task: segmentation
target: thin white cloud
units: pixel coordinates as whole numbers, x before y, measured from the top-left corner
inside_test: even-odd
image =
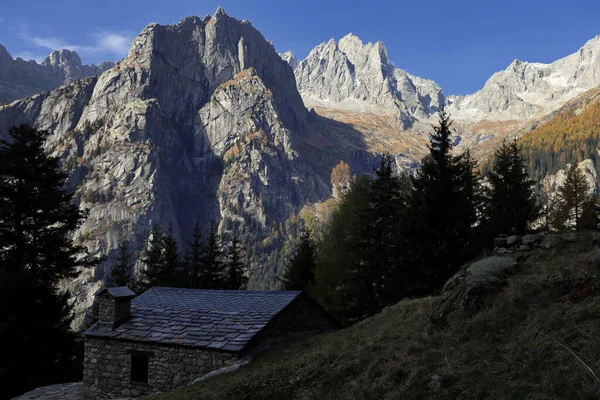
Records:
[[[132,38],[128,35],[122,33],[106,31],[100,31],[93,34],[93,43],[89,44],[71,44],[55,37],[25,36],[29,41],[36,46],[51,50],[67,49],[78,52],[83,55],[93,55],[104,54],[113,56],[124,57],[127,53]]]
[[[128,52],[129,47],[132,40],[129,36],[118,33],[104,31],[104,32],[97,33],[94,35],[96,38],[96,43],[99,48],[104,50],[110,52],[117,54],[124,54]]]

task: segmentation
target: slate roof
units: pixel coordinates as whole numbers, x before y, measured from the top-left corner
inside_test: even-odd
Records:
[[[174,344],[235,352],[243,350],[256,335],[281,311],[300,295],[302,291],[258,291],[210,290],[154,287],[131,301],[131,318],[113,330],[96,324],[83,333],[89,336],[170,344]]]
[[[137,294],[130,289],[126,286],[121,286],[123,287],[116,287],[106,288],[104,289],[100,292],[97,294],[101,294],[108,291],[113,297],[133,297]]]

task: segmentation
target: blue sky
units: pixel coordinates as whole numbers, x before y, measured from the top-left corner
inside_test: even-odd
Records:
[[[65,47],[75,49],[86,63],[98,63],[104,60],[118,60],[126,54],[130,41],[150,22],[175,23],[185,16],[212,14],[220,4],[228,14],[240,19],[249,19],[279,51],[292,50],[301,58],[305,57],[312,47],[332,37],[339,38],[351,31],[365,41],[384,41],[393,64],[419,76],[435,80],[447,94],[466,94],[480,89],[492,73],[505,68],[515,58],[527,61],[550,62],[574,52],[588,40],[600,33],[600,0],[467,0],[441,1],[435,0],[387,1],[309,0],[305,1],[271,0],[146,0],[142,1],[114,0],[91,1],[77,0],[2,0],[0,10],[0,41],[14,57],[42,59],[54,48]]]

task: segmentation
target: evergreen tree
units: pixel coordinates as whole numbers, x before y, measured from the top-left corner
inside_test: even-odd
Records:
[[[591,230],[598,230],[600,227],[600,198],[596,195],[589,197],[588,201],[584,202],[582,206],[582,211],[579,223],[580,229]]]
[[[184,263],[184,282],[184,286],[192,288],[202,288],[202,278],[201,274],[202,270],[202,263],[204,247],[199,223],[196,223],[192,235],[192,241],[188,243],[188,249],[185,256]]]
[[[509,143],[504,141],[494,155],[493,168],[487,176],[490,185],[488,202],[489,206],[485,217],[487,221],[486,227],[491,237],[495,237],[500,234],[523,234],[536,219],[539,214],[539,209],[536,204],[534,188],[535,182],[528,177],[526,162],[521,155],[521,149],[515,140]]]
[[[314,275],[316,267],[316,254],[317,250],[315,242],[311,232],[308,228],[304,227],[300,234],[300,239],[293,255],[286,266],[285,273],[281,280],[283,290],[306,290],[315,284]]]
[[[159,285],[170,287],[174,287],[178,286],[178,279],[177,279],[180,268],[180,259],[178,243],[173,234],[171,226],[168,231],[163,235],[162,242],[162,255],[161,259],[162,275],[162,279]]]
[[[142,258],[145,268],[140,271],[139,283],[138,291],[141,292],[145,291],[154,286],[161,286],[163,279],[162,262],[163,240],[163,232],[161,227],[157,225],[152,226],[149,236],[147,248],[144,257]]]
[[[241,250],[238,238],[234,236],[228,248],[228,257],[226,265],[227,275],[226,283],[224,289],[239,290],[247,284],[248,279],[244,274],[244,264],[241,259]]]
[[[133,287],[132,274],[133,266],[129,249],[126,242],[122,241],[119,246],[117,259],[112,264],[110,268],[110,276],[107,283],[108,287],[115,287],[124,286]]]
[[[220,235],[218,235],[216,223],[212,222],[207,236],[203,250],[203,254],[201,262],[201,287],[207,289],[217,289],[223,287],[225,278],[223,269],[224,266],[221,260],[222,254],[222,248],[220,244]]]
[[[410,214],[412,218],[410,238],[411,242],[410,248],[412,263],[422,276],[422,294],[434,292],[441,287],[459,269],[460,265],[470,257],[474,246],[473,228],[478,219],[478,211],[481,205],[479,177],[475,171],[475,163],[468,152],[457,155],[452,154],[452,138],[450,118],[443,109],[439,111],[440,125],[434,128],[434,133],[430,136],[429,154],[423,158],[420,170],[410,178],[414,187],[411,199]]]
[[[411,281],[410,267],[406,253],[406,231],[403,223],[407,216],[407,206],[410,190],[410,181],[406,175],[396,176],[393,171],[393,157],[384,156],[373,180],[368,187],[366,207],[359,212],[359,223],[350,235],[353,251],[353,262],[346,272],[346,282],[342,291],[347,316],[350,320],[359,319],[377,312],[385,306],[407,295]]]
[[[572,164],[567,174],[564,184],[558,189],[557,194],[559,201],[559,222],[568,229],[572,225],[576,230],[580,230],[580,222],[583,210],[583,205],[590,201],[590,187],[583,172],[578,168],[576,164]]]
[[[71,314],[70,294],[59,289],[58,283],[64,279],[71,279],[77,276],[82,268],[98,265],[99,260],[89,258],[86,247],[73,244],[72,234],[85,219],[86,213],[71,202],[73,195],[65,190],[67,175],[59,170],[59,160],[46,154],[44,144],[49,132],[39,131],[26,125],[20,125],[9,129],[9,140],[0,140],[0,365],[0,382],[8,383],[3,388],[3,396],[10,398],[32,388],[71,379],[68,374],[75,359],[75,334],[70,330]]]
[[[541,225],[540,227],[542,231],[548,233],[556,230],[560,230],[560,217],[557,222],[557,216],[559,216],[559,211],[558,207],[559,203],[559,199],[556,196],[549,193],[544,190],[541,192],[538,206],[540,211],[539,213],[540,219],[539,221]]]
[[[355,256],[358,251],[354,243],[354,239],[357,235],[357,230],[360,226],[362,214],[368,206],[368,195],[373,178],[368,175],[355,178],[350,187],[342,196],[336,212],[332,215],[322,240],[318,244],[319,252],[317,256],[316,279],[316,286],[308,291],[315,299],[333,315],[341,321],[348,321],[353,319],[353,305],[347,303],[352,291],[350,286],[354,279],[352,272],[355,268]]]

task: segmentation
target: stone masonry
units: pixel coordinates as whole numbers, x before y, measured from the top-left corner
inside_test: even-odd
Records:
[[[127,287],[105,289],[97,293],[99,321],[85,332],[83,395],[84,399],[134,398],[168,390],[189,383],[215,370],[234,365],[242,358],[261,348],[261,343],[291,335],[334,329],[339,325],[316,303],[301,291],[255,291],[209,290],[153,287],[138,297]]]
[[[85,399],[104,399],[128,397],[137,397],[159,392],[190,383],[195,379],[213,370],[234,364],[238,359],[238,355],[234,353],[181,346],[166,345],[123,341],[111,339],[88,337],[85,343],[84,376],[83,381]],[[132,353],[148,355],[148,383],[139,383],[131,381],[131,363]]]

